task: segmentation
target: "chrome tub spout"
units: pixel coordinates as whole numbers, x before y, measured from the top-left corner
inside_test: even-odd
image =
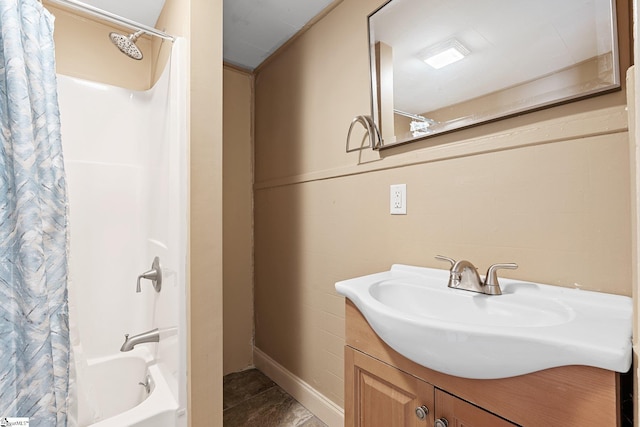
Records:
[[[142,343],[159,342],[159,331],[156,327],[155,329],[136,335],[130,337],[129,334],[125,334],[125,340],[120,350],[122,352],[130,351],[137,345]]]

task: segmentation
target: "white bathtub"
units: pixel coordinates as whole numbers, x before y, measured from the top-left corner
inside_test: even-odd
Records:
[[[77,363],[78,417],[78,427],[176,427],[178,405],[169,386],[162,364],[156,364],[147,348],[141,346],[129,352],[115,354],[111,356],[89,359],[81,366]],[[145,382],[149,378],[150,394],[140,382]]]

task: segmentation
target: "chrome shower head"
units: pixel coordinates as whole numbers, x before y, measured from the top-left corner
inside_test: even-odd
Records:
[[[136,40],[145,32],[141,30],[127,36],[123,35],[113,32],[110,33],[109,36],[113,44],[122,52],[128,56],[133,59],[140,60],[143,58],[143,54],[135,44]]]

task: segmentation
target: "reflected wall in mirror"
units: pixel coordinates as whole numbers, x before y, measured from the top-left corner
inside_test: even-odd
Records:
[[[372,115],[381,132],[385,147],[399,144],[557,104],[619,89],[620,85],[614,0],[391,0],[369,16],[369,32],[372,86]]]

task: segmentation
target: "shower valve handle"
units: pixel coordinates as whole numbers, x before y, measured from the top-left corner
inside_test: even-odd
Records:
[[[145,272],[138,276],[137,281],[136,292],[139,293],[141,292],[141,279],[146,279],[151,281],[156,292],[160,292],[162,284],[162,269],[161,269],[159,257],[156,256],[153,261],[152,265],[151,270]]]

